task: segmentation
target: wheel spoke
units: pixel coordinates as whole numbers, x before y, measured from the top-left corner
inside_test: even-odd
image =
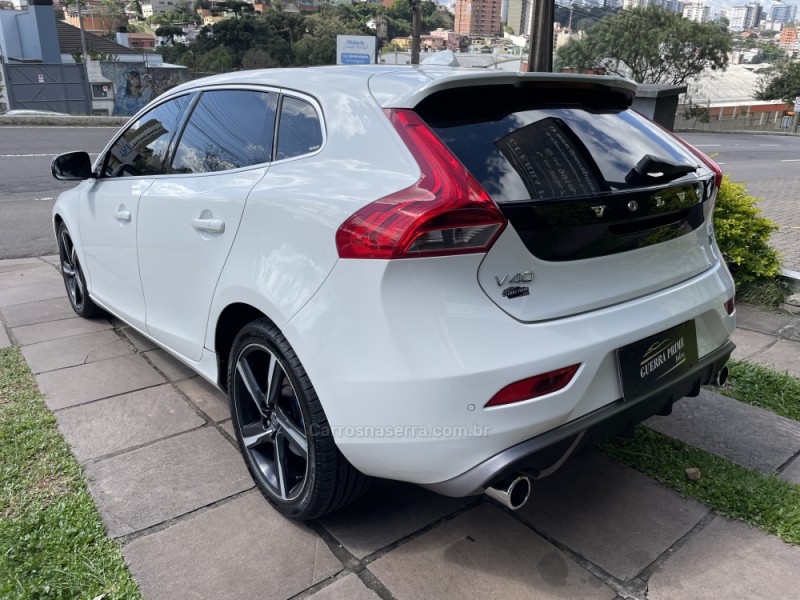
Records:
[[[270,355],[270,359],[268,368],[267,379],[266,405],[271,408],[276,407],[277,405],[277,401],[280,395],[281,385],[284,373],[280,364],[274,355]]]
[[[304,458],[307,457],[308,451],[307,441],[305,436],[302,431],[297,428],[280,408],[276,408],[275,415],[281,432],[285,434],[294,453]]]
[[[284,439],[282,434],[279,432],[275,439],[275,458],[274,463],[277,482],[278,492],[281,498],[287,499],[286,474],[288,467],[286,460],[287,459],[284,447]]]
[[[244,384],[251,399],[255,404],[260,414],[267,417],[266,410],[266,399],[257,382],[255,376],[249,363],[247,362],[246,357],[242,356],[237,363],[237,370]]]
[[[68,277],[73,277],[75,276],[75,272],[71,264],[65,261],[63,261],[61,265],[62,271],[63,274]]]
[[[242,427],[242,441],[246,448],[250,449],[260,445],[266,441],[271,443],[271,439],[275,432],[274,428],[270,427],[264,427],[259,421]]]

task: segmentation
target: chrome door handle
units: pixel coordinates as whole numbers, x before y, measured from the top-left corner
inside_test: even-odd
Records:
[[[223,233],[225,230],[225,223],[223,220],[214,218],[196,218],[191,221],[192,227],[199,231],[211,232],[214,233]]]
[[[112,213],[114,218],[120,221],[130,222],[132,217],[130,211],[124,210],[117,210]]]

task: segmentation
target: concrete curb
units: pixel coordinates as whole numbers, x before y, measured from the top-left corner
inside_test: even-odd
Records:
[[[113,127],[117,128],[122,126],[129,121],[129,117],[76,116],[4,116],[0,115],[0,127],[5,126],[67,126],[90,127]]]

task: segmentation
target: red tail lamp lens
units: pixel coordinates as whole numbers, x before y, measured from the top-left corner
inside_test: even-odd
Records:
[[[418,164],[421,174],[420,179],[412,186],[371,203],[356,212],[337,231],[335,240],[340,258],[367,259],[389,259],[423,257],[486,252],[501,233],[507,222],[499,208],[475,179],[416,113],[405,109],[386,109],[386,114]]]
[[[505,405],[535,398],[561,390],[570,383],[581,364],[576,364],[571,366],[555,370],[513,383],[500,390],[484,407],[489,407]]]

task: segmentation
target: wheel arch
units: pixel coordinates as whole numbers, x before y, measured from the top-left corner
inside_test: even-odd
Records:
[[[275,324],[263,311],[249,304],[242,302],[236,302],[226,306],[221,312],[216,322],[214,336],[214,348],[217,356],[218,376],[218,385],[227,392],[227,376],[229,355],[235,338],[239,331],[248,323],[260,318],[264,318]]]

